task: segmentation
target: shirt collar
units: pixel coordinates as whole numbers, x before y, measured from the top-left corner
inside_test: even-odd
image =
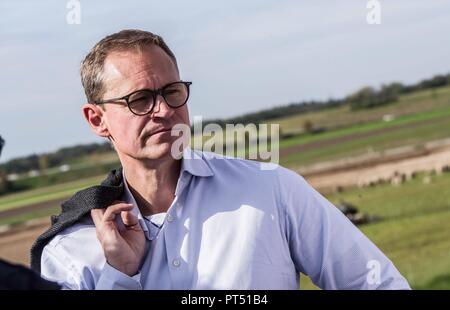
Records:
[[[205,177],[213,176],[214,174],[213,170],[210,167],[207,161],[207,159],[204,153],[197,150],[193,150],[189,147],[187,147],[183,150],[183,154],[181,160],[181,164],[180,177],[182,176],[183,172],[187,172],[194,176]],[[124,170],[122,170],[122,175],[125,186],[125,191],[130,192],[127,184]]]
[[[206,159],[204,153],[196,150],[192,150],[189,146],[183,150],[183,153],[180,174],[181,179],[185,171],[190,174],[194,176],[203,177],[207,177],[215,175],[212,170],[208,164]],[[144,219],[138,207],[135,199],[131,192],[127,183],[125,173],[122,169],[122,174],[124,186],[123,200],[134,205],[134,207],[131,212],[137,217],[147,237],[148,237],[148,229],[144,222]],[[177,187],[178,190],[178,184]]]
[[[207,161],[204,153],[197,150],[193,150],[189,147],[186,147],[183,151],[182,163],[181,168],[180,175],[185,171],[189,173],[194,176],[205,177],[213,176],[214,174]]]

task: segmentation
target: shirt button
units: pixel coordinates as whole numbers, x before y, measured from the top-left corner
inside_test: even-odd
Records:
[[[167,214],[167,220],[170,224],[171,221],[172,223],[174,219],[172,215],[170,214],[171,213]]]
[[[173,266],[175,267],[179,267],[180,265],[180,260],[178,259],[174,259],[172,262]]]

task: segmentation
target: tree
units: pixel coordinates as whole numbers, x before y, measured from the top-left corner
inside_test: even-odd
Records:
[[[349,103],[351,108],[354,110],[376,107],[382,105],[388,104],[396,101],[400,92],[403,90],[402,86],[398,83],[394,83],[389,85],[383,85],[379,91],[371,87],[364,87],[359,90],[346,98]]]
[[[349,102],[352,109],[355,110],[363,108],[368,108],[374,106],[376,93],[375,89],[367,86],[368,87],[364,87],[347,97],[347,101]]]

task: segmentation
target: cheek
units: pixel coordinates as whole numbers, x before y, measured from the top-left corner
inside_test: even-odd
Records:
[[[126,115],[121,115],[115,117],[112,124],[110,124],[112,129],[111,133],[117,145],[122,149],[126,149],[130,150],[134,149],[139,146],[140,141],[141,125],[130,117]]]
[[[174,116],[175,116],[176,120],[176,123],[182,123],[189,124],[189,115],[187,107],[187,105],[184,105],[184,106],[178,109],[177,110]]]

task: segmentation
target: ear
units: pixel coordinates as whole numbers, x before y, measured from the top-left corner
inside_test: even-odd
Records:
[[[87,103],[83,105],[82,109],[84,117],[95,134],[102,137],[109,137],[110,135],[109,131],[106,124],[106,118],[105,111],[103,110],[97,105]]]

